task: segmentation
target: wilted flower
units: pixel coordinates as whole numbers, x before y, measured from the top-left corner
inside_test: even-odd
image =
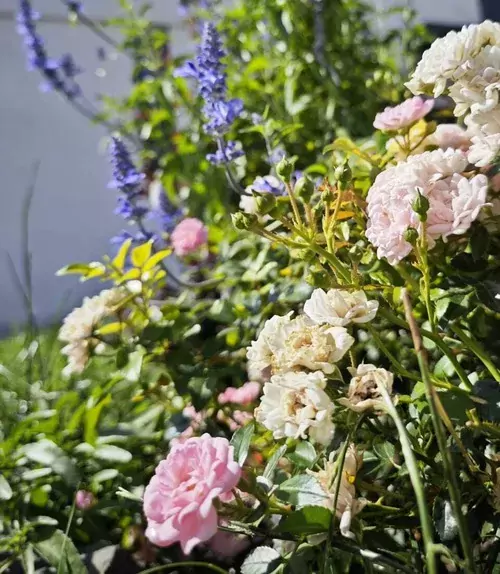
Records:
[[[171,238],[172,246],[176,255],[181,256],[187,255],[196,251],[207,243],[208,237],[208,231],[203,222],[196,218],[186,218],[177,225],[172,233]]]
[[[383,401],[379,389],[379,385],[383,386],[389,394],[392,392],[393,380],[394,378],[392,373],[382,368],[378,368],[371,364],[361,364],[355,369],[349,368],[352,378],[349,387],[347,397],[338,399],[338,403],[351,409],[357,412],[362,412],[369,409],[382,409]]]
[[[432,110],[434,103],[432,99],[426,100],[417,96],[407,100],[400,104],[394,107],[386,107],[384,111],[377,114],[374,121],[373,126],[377,129],[385,131],[395,131],[410,126],[428,114]]]
[[[224,392],[220,394],[217,399],[219,404],[223,405],[229,403],[244,405],[250,404],[257,399],[261,391],[261,385],[257,382],[246,382],[243,386],[238,388],[230,387],[226,388]]]
[[[308,469],[306,472],[315,477],[323,489],[327,497],[324,502],[324,506],[333,512],[334,510],[336,515],[340,520],[340,531],[343,536],[354,539],[354,535],[350,530],[352,520],[356,514],[360,512],[366,503],[365,499],[357,499],[354,483],[362,462],[362,457],[358,454],[354,444],[349,444],[343,466],[338,497],[336,506],[334,509],[335,497],[337,482],[339,461],[334,460],[335,453],[331,453],[329,460],[325,464],[325,468],[316,473]]]
[[[314,322],[318,324],[327,324],[335,326],[344,326],[350,323],[365,323],[373,320],[378,310],[379,304],[377,300],[368,300],[364,291],[355,291],[351,292],[346,290],[330,289],[327,293],[322,289],[315,289],[310,298],[304,303],[304,313]]]
[[[87,510],[93,506],[96,502],[95,496],[91,492],[84,490],[77,490],[75,497],[75,506],[80,510]]]
[[[327,374],[333,373],[335,369],[335,363],[341,359],[353,344],[354,340],[345,328],[326,325],[318,325],[305,316],[301,316],[291,319],[292,312],[283,317],[276,316],[267,321],[258,338],[247,350],[248,372],[251,379],[259,381],[267,380],[272,374],[306,368],[312,370],[320,370]]]
[[[328,444],[332,439],[334,427],[331,419],[334,405],[324,390],[326,383],[325,375],[320,371],[311,373],[291,372],[273,376],[264,386],[260,405],[255,410],[255,419],[273,432],[274,438],[279,439],[286,437],[309,439],[324,445]]]
[[[218,532],[218,518],[214,503],[217,498],[226,502],[232,499],[232,490],[238,484],[241,474],[241,468],[234,460],[234,449],[225,438],[211,436],[205,433],[204,436],[192,438],[181,444],[174,445],[166,459],[159,463],[154,475],[144,493],[144,510],[148,523],[146,534],[147,538],[156,545],[164,547],[179,542],[184,553],[188,555],[197,544],[208,541]]]
[[[463,234],[467,231],[485,204],[488,184],[486,176],[477,175],[469,179],[461,175],[468,163],[466,155],[462,152],[450,149],[444,151],[439,149],[414,156],[410,156],[406,162],[402,162],[380,173],[368,193],[368,220],[366,234],[368,240],[378,248],[377,253],[379,258],[386,257],[391,264],[396,264],[412,251],[412,246],[405,238],[405,233],[408,228],[414,228],[421,234],[422,225],[418,214],[414,212],[413,205],[419,192],[427,198],[430,206],[427,213],[426,234],[429,248],[433,247],[438,238],[446,239],[451,235]]]
[[[74,309],[64,320],[58,336],[59,340],[68,344],[60,351],[68,357],[68,364],[64,370],[64,375],[80,374],[84,369],[88,361],[90,353],[90,341],[95,327],[101,320],[114,311],[116,307],[124,298],[123,290],[117,289],[104,290],[99,294],[91,298],[85,297],[82,306]]]

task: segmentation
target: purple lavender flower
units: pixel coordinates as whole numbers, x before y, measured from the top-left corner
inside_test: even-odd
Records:
[[[271,174],[266,176],[257,176],[253,183],[249,185],[246,189],[247,194],[252,192],[252,191],[260,193],[272,193],[278,196],[282,195],[286,192],[285,184],[281,180]]]
[[[48,57],[43,41],[36,29],[36,22],[40,19],[40,14],[32,9],[29,0],[20,0],[17,18],[17,30],[24,38],[27,53],[28,65],[29,70],[39,69],[45,80],[41,86],[44,91],[56,90],[62,93],[71,100],[81,95],[81,89],[74,79],[81,71],[69,54],[64,55],[59,59],[53,59]]]
[[[228,141],[223,143],[215,153],[211,154],[207,154],[206,159],[215,165],[221,165],[229,163],[245,154],[244,153],[243,150],[238,146],[238,142],[232,141]]]
[[[242,154],[235,155],[235,142],[224,143],[223,137],[229,130],[235,120],[243,110],[243,102],[238,99],[227,99],[227,87],[225,69],[222,59],[225,55],[220,37],[213,23],[207,22],[203,28],[201,43],[198,49],[195,61],[189,61],[176,71],[176,75],[182,77],[191,77],[196,79],[198,86],[198,92],[204,101],[203,113],[207,121],[204,126],[205,131],[216,139],[219,147],[216,153],[207,155],[208,160],[216,164],[228,162]]]
[[[272,149],[270,154],[267,159],[268,163],[272,166],[276,165],[277,164],[283,159],[286,157],[286,152],[283,146],[277,146],[276,148]]]

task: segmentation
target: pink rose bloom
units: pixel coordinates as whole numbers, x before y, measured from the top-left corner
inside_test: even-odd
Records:
[[[234,403],[244,405],[252,404],[259,396],[261,391],[261,385],[256,382],[247,382],[241,388],[228,387],[223,393],[219,394],[218,399],[219,404],[223,405],[229,403]]]
[[[395,131],[409,126],[421,119],[429,113],[433,107],[434,103],[432,99],[426,100],[418,96],[415,96],[394,107],[386,107],[384,111],[377,114],[374,121],[373,126],[377,129],[385,131]]]
[[[456,235],[465,233],[479,214],[482,207],[486,205],[488,182],[485,175],[477,175],[469,179],[460,174],[467,168],[468,161],[465,153],[450,149],[444,151],[439,149],[410,157],[405,161],[387,169],[378,175],[367,196],[367,208],[368,218],[366,236],[371,243],[377,247],[377,257],[386,257],[393,266],[412,252],[412,245],[404,239],[405,231],[410,227],[415,228],[421,234],[422,225],[412,206],[417,196],[417,187],[429,201],[427,216],[426,230],[429,249],[433,247],[438,238],[445,240],[451,235]]]
[[[241,468],[234,460],[234,449],[225,438],[215,437],[205,434],[203,436],[191,438],[182,444],[174,445],[166,459],[160,462],[156,469],[155,474],[146,488],[144,495],[144,510],[148,524],[146,531],[147,538],[156,545],[163,547],[179,542],[184,553],[189,554],[196,545],[213,537],[217,532],[218,518],[214,503],[217,498],[226,502],[232,499],[232,490],[238,484],[241,474]]]
[[[174,251],[177,256],[184,256],[194,252],[207,243],[208,237],[208,231],[205,225],[198,218],[186,218],[178,224],[172,233],[171,240]]]
[[[77,490],[75,497],[75,504],[78,509],[83,510],[87,510],[93,506],[96,502],[95,496],[91,492],[84,490]]]
[[[470,134],[462,127],[456,124],[441,124],[436,127],[435,131],[429,138],[428,145],[435,145],[444,150],[449,148],[462,150],[463,151],[467,151],[471,144]]]

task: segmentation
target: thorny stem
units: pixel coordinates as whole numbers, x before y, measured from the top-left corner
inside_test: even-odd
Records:
[[[457,479],[458,474],[453,467],[453,464],[447,444],[446,438],[436,403],[437,394],[431,382],[429,372],[426,352],[423,346],[419,328],[415,320],[410,300],[407,291],[403,289],[403,302],[407,321],[409,325],[420,369],[431,414],[432,421],[438,445],[442,458],[445,475],[447,479],[451,502],[455,518],[458,525],[460,539],[468,572],[476,572],[472,546],[468,529],[462,510],[460,495]]]

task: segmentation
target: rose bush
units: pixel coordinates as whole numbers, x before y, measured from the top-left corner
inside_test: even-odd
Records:
[[[77,550],[96,540],[122,543],[133,551],[139,564],[190,571],[239,569],[244,574],[279,572],[495,572],[498,567],[498,409],[500,380],[498,330],[500,279],[496,254],[500,245],[495,179],[498,169],[495,51],[500,45],[497,23],[485,22],[437,40],[423,56],[407,86],[416,97],[380,111],[402,94],[398,73],[382,58],[379,70],[360,66],[364,57],[386,53],[370,34],[363,11],[322,1],[281,3],[263,0],[249,4],[226,11],[217,3],[200,14],[215,20],[203,23],[194,60],[170,62],[145,49],[144,37],[161,47],[165,37],[144,20],[121,20],[138,60],[136,89],[127,104],[139,112],[109,139],[118,212],[128,227],[115,241],[117,251],[97,262],[71,264],[61,271],[114,285],[69,314],[60,330],[69,385],[10,427],[2,448],[1,498],[5,501],[6,565],[20,557],[29,563],[35,553],[59,569],[83,569]],[[66,60],[50,67],[27,2],[22,2],[21,28],[45,78],[67,97],[77,97],[55,81],[73,81]],[[421,98],[420,93],[451,96],[459,125],[438,124],[435,101]],[[182,132],[171,115],[170,101],[183,108],[191,122]],[[336,13],[345,15],[338,38],[324,33]],[[367,103],[339,113],[348,97]],[[141,168],[129,143],[141,140]],[[101,119],[115,126],[118,104]],[[363,123],[368,114],[377,129],[372,135]],[[261,42],[267,59],[255,55]],[[72,14],[86,18],[71,2]]]

